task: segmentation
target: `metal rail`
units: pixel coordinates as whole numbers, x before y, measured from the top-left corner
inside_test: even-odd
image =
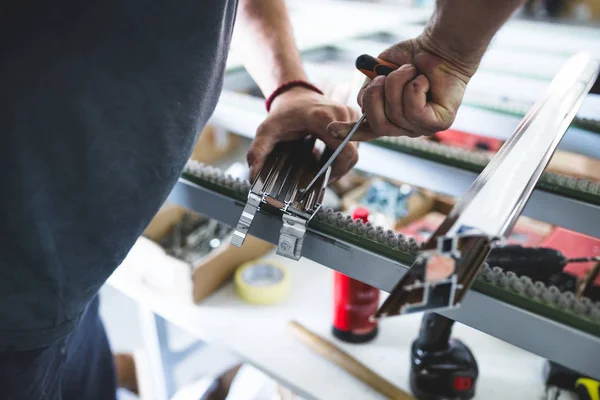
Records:
[[[442,312],[441,314],[543,357],[553,360],[582,373],[600,378],[600,338],[577,330],[549,319],[521,309],[478,292],[471,290],[466,295],[460,308]],[[312,230],[309,225],[304,242],[303,256],[309,259],[387,292],[391,291],[395,283],[403,277],[409,267],[389,258],[369,251],[327,235]],[[169,200],[182,206],[234,227],[245,203],[228,197],[190,182],[181,178],[169,196]],[[277,244],[281,222],[280,217],[259,210],[249,233],[273,244]]]

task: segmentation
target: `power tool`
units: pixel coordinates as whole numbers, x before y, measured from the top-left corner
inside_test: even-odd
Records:
[[[419,399],[426,400],[453,399],[461,400],[474,398],[478,371],[476,359],[468,347],[458,339],[450,338],[454,321],[435,313],[426,313],[423,318],[418,338],[412,343],[410,383],[412,391]],[[525,275],[548,284],[556,285],[562,290],[576,292],[585,292],[593,298],[598,298],[593,285],[580,285],[595,280],[595,275],[588,275],[586,279],[580,280],[563,272],[565,265],[571,262],[599,261],[598,257],[567,258],[558,250],[547,248],[528,248],[516,245],[507,245],[492,249],[486,261],[491,266],[498,266],[507,271],[511,271],[520,276]],[[545,376],[548,388],[554,387],[587,393],[594,390],[589,388],[592,384],[574,372],[551,362],[546,368]],[[591,395],[580,399],[597,399]],[[582,379],[576,388],[576,380]]]
[[[494,248],[490,253],[486,261],[490,267],[498,266],[507,272],[512,271],[518,276],[528,276],[534,281],[540,281],[547,285],[555,286],[561,291],[573,292],[577,296],[585,296],[594,301],[600,300],[600,287],[593,284],[600,271],[600,256],[587,256],[575,258],[569,258],[556,249],[540,247],[524,247],[517,245],[507,245]],[[563,271],[566,265],[570,263],[585,263],[588,262],[597,262],[596,266],[588,271],[584,277],[577,277]]]
[[[579,373],[554,362],[548,360],[544,365],[543,374],[544,380],[546,387],[546,400],[562,400],[561,391],[575,392],[579,400],[600,400],[600,382],[589,377],[583,376]]]
[[[464,400],[473,398],[475,394],[475,387],[479,372],[476,360],[470,349],[462,342],[455,338],[450,338],[452,327],[455,321],[435,313],[426,313],[423,317],[418,338],[412,343],[411,354],[410,387],[413,393],[419,400]]]

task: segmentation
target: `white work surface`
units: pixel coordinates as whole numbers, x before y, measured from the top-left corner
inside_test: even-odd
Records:
[[[265,258],[274,260],[288,268],[293,286],[288,300],[273,306],[256,306],[248,304],[238,298],[231,283],[227,284],[199,305],[192,302],[192,286],[189,266],[164,254],[161,248],[144,238],[140,238],[124,262],[109,279],[109,284],[201,340],[226,347],[266,373],[307,397],[330,400],[335,399],[384,399],[379,394],[338,367],[314,353],[286,332],[286,325],[289,320],[295,319],[313,331],[333,341],[368,366],[396,385],[408,391],[409,349],[418,332],[421,314],[391,318],[381,322],[379,336],[369,344],[353,345],[338,341],[331,335],[333,271],[306,259],[296,262],[273,255]],[[485,334],[457,323],[452,335],[462,339],[473,351],[478,362],[480,371],[476,399],[494,400],[519,399],[538,399],[545,393],[541,375],[543,359]],[[527,328],[514,326],[515,330]]]

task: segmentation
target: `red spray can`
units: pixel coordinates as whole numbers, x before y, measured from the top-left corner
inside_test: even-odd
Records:
[[[334,272],[334,318],[332,332],[334,336],[343,341],[354,343],[365,343],[375,338],[378,331],[378,326],[376,322],[372,322],[370,319],[376,312],[379,306],[380,290],[338,272]],[[361,220],[366,223],[370,214],[366,208],[356,208],[352,215],[353,220]]]

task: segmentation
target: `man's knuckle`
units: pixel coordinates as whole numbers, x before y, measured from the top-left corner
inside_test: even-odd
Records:
[[[425,127],[429,129],[428,130],[437,132],[441,131],[446,130],[452,125],[452,121],[450,121],[442,119],[437,119],[432,121]]]
[[[385,114],[389,121],[399,126],[401,126],[405,123],[404,118],[404,114],[402,108],[388,102],[386,102]]]
[[[250,149],[247,154],[246,157],[246,159],[249,165],[253,165],[257,158],[257,154],[254,149]]]
[[[382,129],[383,128],[382,123],[379,119],[380,118],[373,118],[369,120],[370,131],[364,133],[368,135],[372,133],[373,134],[377,136],[378,136]]]
[[[354,151],[351,161],[351,165],[350,168],[354,167],[357,163],[359,159],[359,155],[357,151]]]
[[[361,89],[358,94],[356,99],[359,106],[362,107],[363,105],[364,97],[365,93],[365,89]]]
[[[374,87],[370,87],[365,90],[365,92],[363,98],[363,107],[368,107],[373,104],[373,103],[376,99],[376,93]]]
[[[428,133],[431,131],[421,129],[419,130],[407,130],[405,135],[411,138],[417,138],[423,136],[429,136],[433,133]]]
[[[351,120],[358,118],[358,112],[353,108],[349,106],[346,106],[346,111],[348,119]]]
[[[422,126],[428,124],[428,123],[424,117],[423,112],[423,111],[415,107],[413,107],[407,106],[405,110],[404,111],[404,116],[407,121],[411,124],[417,125],[421,125]]]
[[[270,124],[267,122],[262,122],[258,127],[256,131],[255,137],[259,138],[263,136],[268,134],[271,130]]]
[[[324,108],[320,107],[316,108],[314,108],[311,112],[312,117],[316,119],[317,120],[332,120],[331,114],[330,111]]]
[[[393,124],[389,122],[384,122],[386,123],[381,124],[380,131],[380,135],[377,136],[398,136],[397,130],[398,130]]]

